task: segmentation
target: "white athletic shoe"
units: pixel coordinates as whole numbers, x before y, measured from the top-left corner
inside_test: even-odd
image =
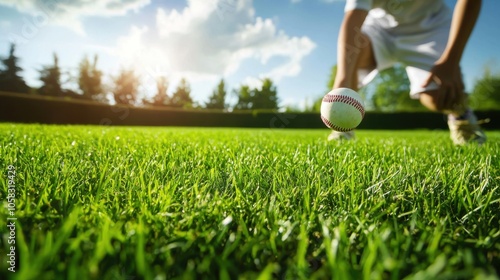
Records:
[[[352,140],[355,138],[355,134],[354,131],[342,132],[341,132],[333,130],[332,131],[328,137],[328,141],[337,141],[348,140]]]
[[[450,136],[452,140],[455,145],[464,145],[468,143],[474,142],[479,144],[483,144],[487,139],[485,134],[479,125],[479,124],[484,123],[489,121],[489,119],[482,121],[478,121],[476,116],[472,111],[468,111],[464,119],[456,119],[450,115],[448,117],[448,124],[450,131]]]

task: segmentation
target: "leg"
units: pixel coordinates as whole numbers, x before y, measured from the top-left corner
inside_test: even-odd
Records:
[[[363,43],[360,49],[358,58],[356,64],[356,70],[359,74],[361,72],[368,73],[376,69],[377,64],[376,62],[372,44],[368,36],[364,33],[360,33],[361,39]],[[354,75],[352,79],[353,90],[359,90],[359,75]]]
[[[351,83],[353,86],[353,90],[357,91],[359,89],[358,86],[359,73],[362,72],[368,73],[375,69],[376,69],[376,63],[375,56],[373,50],[372,45],[367,35],[360,33],[362,43],[359,52],[357,59],[356,66],[356,70],[357,74],[352,77]],[[328,141],[341,140],[351,140],[355,138],[354,131],[345,132],[341,132],[333,130],[328,137]]]

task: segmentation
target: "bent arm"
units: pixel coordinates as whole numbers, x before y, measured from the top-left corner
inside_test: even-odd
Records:
[[[447,45],[445,50],[436,64],[445,63],[449,63],[455,66],[458,66],[462,57],[463,51],[475,25],[481,8],[481,0],[458,0],[454,10],[450,32]]]
[[[422,102],[427,107],[432,110],[442,111],[450,113],[456,116],[461,116],[467,107],[467,101],[460,69],[460,63],[464,49],[477,20],[481,6],[481,0],[458,0],[454,10],[448,41],[445,50],[432,69],[429,76],[423,84],[424,88],[434,81],[440,86],[440,90],[429,94],[427,105]]]
[[[364,41],[361,32],[361,27],[368,13],[367,11],[357,9],[346,12],[340,29],[337,46],[338,50],[337,53],[337,72],[334,85],[334,89],[341,87],[352,88],[358,85],[352,85],[353,77],[357,72],[356,70],[357,64],[361,50],[367,42]]]

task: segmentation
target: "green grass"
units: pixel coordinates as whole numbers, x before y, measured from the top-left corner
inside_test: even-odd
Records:
[[[489,142],[482,146],[453,147],[447,131],[359,131],[357,141],[345,143],[326,143],[327,130],[219,129],[17,125],[0,124],[1,199],[6,204],[8,165],[16,166],[16,251],[21,264],[16,273],[8,272],[5,257],[8,249],[7,232],[2,231],[0,278],[37,279],[190,279],[210,278],[231,279],[437,279],[498,279],[500,263],[500,132],[488,132]],[[0,214],[1,223],[7,223],[7,208],[1,207]]]

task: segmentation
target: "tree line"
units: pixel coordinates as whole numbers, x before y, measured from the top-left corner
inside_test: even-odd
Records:
[[[19,65],[19,59],[15,54],[15,45],[11,43],[8,57],[1,58],[0,73],[0,91],[37,94],[47,96],[66,97],[91,100],[99,102],[109,102],[107,98],[110,92],[116,104],[161,106],[179,108],[200,108],[224,110],[231,107],[226,101],[228,93],[224,79],[222,79],[209,97],[207,101],[199,105],[192,100],[190,83],[183,77],[171,95],[168,94],[169,84],[168,78],[164,76],[156,77],[156,91],[153,97],[140,97],[140,76],[132,69],[122,68],[117,76],[112,77],[112,85],[105,85],[103,81],[104,73],[98,67],[98,58],[96,54],[91,60],[87,55],[82,59],[78,67],[78,73],[76,78],[78,86],[78,91],[65,88],[62,79],[63,74],[59,62],[58,56],[54,53],[52,65],[43,66],[39,72],[39,76],[42,86],[38,88],[30,88],[21,76],[22,69]],[[278,109],[278,95],[276,87],[271,79],[265,78],[262,82],[262,88],[251,88],[245,84],[231,92],[238,97],[238,101],[232,105],[232,109],[250,110],[259,109]]]
[[[233,110],[278,109],[278,94],[276,86],[270,78],[263,79],[261,88],[252,88],[247,85],[242,85],[230,92],[237,97],[237,102],[233,104],[227,104],[228,91],[224,79],[220,81],[207,100],[201,104],[195,103],[192,98],[190,84],[185,78],[181,79],[172,94],[168,95],[169,81],[167,77],[161,76],[156,79],[156,91],[153,97],[140,97],[140,76],[132,69],[121,69],[117,76],[112,76],[112,85],[105,85],[103,81],[104,74],[98,67],[98,55],[90,59],[87,55],[79,62],[77,78],[78,92],[65,88],[62,79],[62,73],[57,55],[53,54],[53,64],[42,67],[39,71],[42,87],[31,89],[25,82],[21,75],[22,69],[19,65],[19,59],[15,54],[15,45],[11,43],[9,52],[7,57],[0,57],[0,91],[23,93],[31,93],[49,96],[66,97],[91,100],[99,102],[109,102],[107,98],[110,93],[116,104],[158,106],[180,108],[198,108],[222,110],[233,109]],[[359,91],[365,98],[366,110],[387,112],[402,111],[420,111],[425,110],[418,101],[409,98],[410,86],[404,67],[399,64],[394,67],[384,70],[368,85]],[[486,67],[483,77],[476,81],[469,99],[473,109],[500,109],[500,75],[494,74]],[[324,93],[320,93],[312,104],[306,104],[305,109],[300,109],[289,107],[285,111],[296,111],[319,112],[323,95],[333,87],[336,71],[336,64],[329,73],[327,86]]]

